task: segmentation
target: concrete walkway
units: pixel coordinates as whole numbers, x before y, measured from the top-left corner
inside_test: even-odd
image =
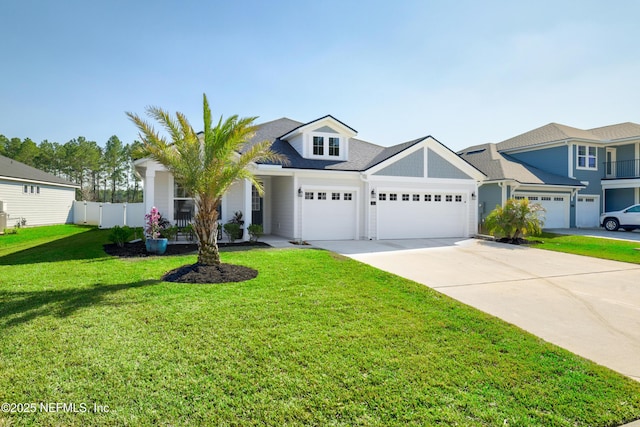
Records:
[[[640,381],[640,265],[617,262],[472,239],[457,241],[453,239],[416,239],[416,240],[317,242],[311,242],[314,246],[330,250],[421,283],[462,302],[503,319],[553,343],[635,379]]]

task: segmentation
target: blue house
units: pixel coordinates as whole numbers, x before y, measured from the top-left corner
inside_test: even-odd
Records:
[[[618,210],[636,203],[640,203],[640,124],[627,122],[619,124],[585,130],[555,123],[549,124],[495,144],[487,144],[470,147],[457,153],[464,159],[486,174],[487,178],[479,189],[479,218],[484,219],[495,206],[504,203],[509,197],[524,198],[542,205],[546,210],[544,228],[589,227],[598,227],[600,212]]]

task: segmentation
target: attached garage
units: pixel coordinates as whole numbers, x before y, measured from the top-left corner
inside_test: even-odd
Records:
[[[412,191],[408,190],[394,191],[382,191],[378,194],[377,207],[377,239],[384,239],[461,237],[466,235],[466,226],[468,222],[468,212],[466,200],[466,195],[455,192],[425,192],[423,188]]]
[[[357,223],[358,214],[356,200],[356,192],[350,190],[323,189],[319,190],[305,190],[302,202],[302,239],[307,240],[350,240],[358,238],[357,233],[358,228]]]
[[[583,195],[577,197],[576,212],[576,227],[582,227],[586,228],[599,226],[600,206],[600,197],[597,195]]]
[[[530,203],[535,203],[539,204],[545,209],[544,216],[544,223],[543,228],[569,228],[570,226],[569,220],[570,198],[568,194],[555,193],[545,194],[532,194],[514,193],[514,199],[522,199],[527,198]]]

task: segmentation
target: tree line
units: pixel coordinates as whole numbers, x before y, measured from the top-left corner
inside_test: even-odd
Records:
[[[138,140],[130,144],[123,144],[117,136],[110,137],[103,148],[95,142],[80,136],[62,144],[45,140],[37,144],[29,138],[8,138],[0,134],[0,155],[13,159],[41,170],[66,179],[81,186],[76,192],[76,200],[111,202],[142,202],[142,192],[140,181],[134,172],[132,162],[135,158],[135,153],[142,145]]]

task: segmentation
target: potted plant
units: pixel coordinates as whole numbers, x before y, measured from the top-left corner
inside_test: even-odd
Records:
[[[147,237],[145,243],[147,252],[154,254],[161,255],[166,252],[167,244],[168,239],[160,237],[163,229],[162,225],[164,221],[156,207],[153,207],[149,214],[145,215],[146,225],[145,233]]]
[[[247,228],[248,231],[250,236],[250,241],[254,242],[258,242],[259,237],[263,235],[263,226],[259,224],[250,224]]]

